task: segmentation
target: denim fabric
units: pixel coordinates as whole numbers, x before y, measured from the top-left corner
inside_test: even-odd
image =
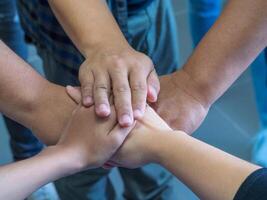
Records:
[[[20,26],[18,16],[16,10],[15,0],[0,0],[0,39],[4,41],[9,47],[21,57],[26,60],[27,56],[27,48],[24,42],[24,34]],[[4,120],[10,135],[10,142],[14,160],[21,160],[32,156],[40,152],[43,146],[36,138],[31,132],[31,131],[10,119],[4,116]]]
[[[215,22],[221,11],[222,0],[190,0],[190,19],[192,36],[193,42],[195,46],[196,46],[201,39],[213,24]]]
[[[129,42],[134,48],[147,54],[152,58],[159,74],[166,74],[176,70],[178,66],[178,54],[176,28],[171,2],[170,0],[157,0],[132,15],[121,15],[120,18],[127,29],[129,36]],[[174,191],[173,180],[173,176],[160,166],[156,165],[149,165],[135,170],[118,169],[121,175],[125,186],[124,198],[129,199],[140,200],[153,199],[162,199],[167,200],[178,199]],[[83,200],[95,199],[99,200],[112,199],[116,199],[115,190],[115,186],[112,184],[108,175],[110,171],[102,169],[97,169],[84,172],[68,177],[61,179],[55,183],[61,199],[74,200],[78,199]],[[48,80],[57,84],[64,85],[70,84],[75,85],[79,85],[78,76],[78,68],[71,68],[68,61],[64,64],[55,58],[47,48],[38,46],[38,52],[43,60],[45,74]]]
[[[27,38],[37,46],[41,48],[46,48],[57,61],[66,67],[70,67],[74,69],[78,69],[84,59],[81,53],[77,49],[68,37],[58,22],[52,11],[49,6],[47,0],[18,0],[18,8],[21,20],[22,25],[26,33]],[[130,40],[128,32],[127,23],[128,11],[136,12],[132,10],[128,5],[129,0],[107,0],[111,10],[121,29],[126,39]],[[148,0],[143,2],[154,2],[150,0]],[[144,3],[148,6],[150,4]]]

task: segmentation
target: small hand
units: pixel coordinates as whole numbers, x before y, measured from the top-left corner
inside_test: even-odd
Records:
[[[90,168],[94,168],[102,166],[118,149],[122,144],[129,133],[133,127],[133,126],[125,128],[119,126],[116,121],[116,116],[115,112],[114,107],[111,107],[111,113],[109,117],[104,119],[96,116],[94,112],[94,107],[87,108],[80,106],[73,112],[72,117],[64,131],[57,146],[58,147],[62,148],[73,161],[75,163],[77,163],[77,171],[78,171]]]
[[[84,106],[91,106],[94,102],[96,114],[101,117],[107,117],[110,113],[109,95],[113,92],[114,98],[114,102],[117,114],[118,114],[118,121],[121,126],[130,126],[134,120],[142,117],[145,109],[146,101],[155,102],[159,91],[159,81],[152,62],[150,58],[143,54],[134,50],[130,47],[125,47],[127,48],[107,51],[100,51],[96,52],[83,62],[80,68],[79,75],[79,79],[81,84],[82,102]]]
[[[159,141],[155,140],[156,136],[159,132],[169,134],[171,129],[156,113],[153,109],[148,106],[145,113],[144,117],[142,119],[137,121],[136,125],[121,147],[117,152],[103,167],[108,168],[116,166],[130,168],[136,168],[155,161],[157,160],[153,150],[153,146],[157,145]]]

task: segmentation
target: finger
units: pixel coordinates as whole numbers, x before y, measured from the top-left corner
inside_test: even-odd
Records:
[[[147,74],[139,71],[133,70],[131,74],[130,75],[130,83],[132,100],[132,104],[133,114],[135,119],[140,119],[143,117],[145,110],[147,94]]]
[[[131,126],[127,127],[122,127],[118,124],[111,130],[109,134],[110,140],[112,140],[114,145],[114,151],[115,149],[114,153],[115,152],[118,150],[134,127],[136,123],[135,121]]]
[[[126,70],[121,70],[115,69],[111,72],[112,84],[113,88],[114,102],[116,110],[117,111],[119,124],[124,127],[130,126],[133,122],[133,118],[131,100],[131,94],[128,79],[128,75]]]
[[[107,117],[110,113],[109,94],[110,96],[110,79],[108,73],[103,72],[99,72],[94,74],[95,81],[94,84],[94,98],[96,114],[100,117]]]
[[[81,94],[81,90],[80,87],[78,87],[68,86],[70,85],[66,86],[66,91],[67,93],[72,99],[73,100],[78,104],[81,103],[81,98],[82,98]]]
[[[157,99],[160,89],[160,83],[156,72],[154,68],[149,75],[147,81],[148,87],[147,100],[151,103],[153,103],[157,101]]]
[[[91,106],[93,103],[93,93],[94,79],[92,71],[91,70],[89,71],[85,71],[87,72],[81,71],[79,73],[79,79],[81,84],[82,98],[82,102],[84,106]]]

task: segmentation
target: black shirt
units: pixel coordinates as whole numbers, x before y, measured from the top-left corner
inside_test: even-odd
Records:
[[[244,182],[240,187],[238,191],[235,196],[234,200],[267,200],[267,168],[263,168],[254,172],[249,176],[247,178]]]

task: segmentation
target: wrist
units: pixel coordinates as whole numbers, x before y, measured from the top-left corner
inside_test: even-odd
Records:
[[[147,151],[151,153],[147,156],[152,159],[150,161],[150,162],[160,164],[163,162],[165,155],[162,151],[164,149],[168,148],[168,142],[167,142],[170,135],[172,135],[174,131],[170,130],[171,131],[167,131],[157,130],[159,131],[154,131],[152,135],[151,133],[150,143],[145,146],[151,148]],[[152,141],[154,142],[151,142]]]
[[[171,155],[173,154],[180,153],[178,152],[177,152],[170,147],[174,146],[178,146],[183,144],[183,137],[190,137],[189,135],[182,131],[176,131],[170,130],[172,131],[160,131],[157,136],[157,141],[153,148],[153,155],[155,158],[155,162],[165,167],[169,167],[165,165],[168,165],[170,158],[174,157],[176,155]]]
[[[81,169],[79,165],[75,162],[74,161],[71,154],[62,147],[57,145],[55,146],[50,146],[44,149],[44,150],[37,156],[45,159],[45,158],[49,159],[49,161],[53,167],[56,173],[55,173],[57,177],[54,178],[59,178],[65,176],[71,175],[80,171]]]
[[[118,55],[122,54],[127,51],[132,50],[132,48],[124,38],[116,41],[106,41],[104,42],[102,41],[93,45],[88,45],[88,47],[85,47],[84,50],[84,55],[86,59],[92,59],[96,57],[103,56],[101,57],[108,56]]]
[[[34,111],[32,114],[32,119],[31,128],[37,135],[39,139],[43,142],[48,145],[55,145],[58,141],[61,135],[62,131],[65,127],[73,111],[77,105],[67,94],[64,87],[60,86],[47,82],[44,86],[42,90],[40,90],[40,94],[36,100],[35,99]]]
[[[208,110],[214,101],[214,100],[211,95],[208,95],[208,88],[206,84],[194,78],[186,69],[183,68],[179,70],[171,75],[172,76],[172,80],[177,87],[182,90],[187,94],[193,98],[206,110]]]

